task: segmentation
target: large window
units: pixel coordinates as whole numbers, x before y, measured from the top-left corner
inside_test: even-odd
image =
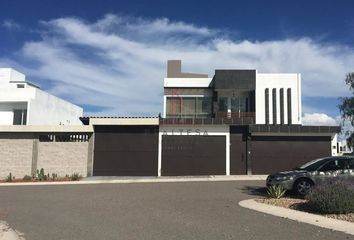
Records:
[[[184,96],[182,97],[167,97],[166,102],[166,116],[169,117],[192,117],[190,118],[199,117],[210,117],[212,112],[212,101],[211,97],[192,97]]]
[[[27,110],[14,110],[13,126],[14,125],[26,125],[27,115]]]

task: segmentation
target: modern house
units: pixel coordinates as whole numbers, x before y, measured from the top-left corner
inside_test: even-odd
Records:
[[[41,90],[38,86],[26,80],[26,76],[23,74],[11,68],[0,68],[0,125],[83,125],[79,119],[83,114],[83,110],[82,108]]]
[[[92,125],[94,130],[93,160],[88,168],[88,175],[137,176],[229,175],[244,174],[265,174],[277,171],[290,169],[315,158],[337,154],[332,150],[336,143],[336,136],[341,127],[321,126],[303,126],[301,119],[301,76],[297,73],[258,73],[255,69],[241,70],[215,70],[215,75],[209,79],[208,74],[188,73],[182,72],[180,60],[168,60],[167,76],[164,80],[164,107],[162,117],[156,118],[85,117],[81,119],[85,125]]]

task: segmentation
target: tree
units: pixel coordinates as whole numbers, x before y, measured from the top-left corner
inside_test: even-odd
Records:
[[[342,117],[345,121],[346,120],[350,121],[351,125],[354,126],[354,96],[350,97],[347,97],[341,98],[341,104],[338,106]],[[345,81],[353,95],[354,95],[354,72],[346,74],[346,78]],[[349,137],[347,139],[347,145],[350,147],[354,147],[354,132],[350,132]]]

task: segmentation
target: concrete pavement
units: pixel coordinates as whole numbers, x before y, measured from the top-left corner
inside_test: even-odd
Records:
[[[353,236],[306,224],[261,213],[240,207],[237,203],[242,200],[252,198],[259,194],[264,192],[264,181],[209,181],[201,182],[145,183],[117,184],[60,185],[42,186],[0,186],[0,218],[8,222],[10,226],[24,233],[25,238],[31,240],[52,239],[172,239],[260,239],[264,240],[285,239],[306,239],[310,240],[317,239],[326,240],[353,239]]]

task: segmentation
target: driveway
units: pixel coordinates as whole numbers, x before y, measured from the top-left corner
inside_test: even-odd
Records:
[[[305,224],[260,213],[240,207],[237,203],[241,200],[254,197],[262,191],[263,181],[236,181],[232,182],[195,182],[173,183],[141,183],[119,184],[69,185],[45,186],[0,186],[0,219],[8,222],[11,227],[23,233],[25,238],[30,240],[82,239],[156,239],[166,240],[177,239],[209,239],[213,240],[224,239],[260,239],[264,240],[287,239],[319,239],[324,240],[353,239],[352,236]]]

